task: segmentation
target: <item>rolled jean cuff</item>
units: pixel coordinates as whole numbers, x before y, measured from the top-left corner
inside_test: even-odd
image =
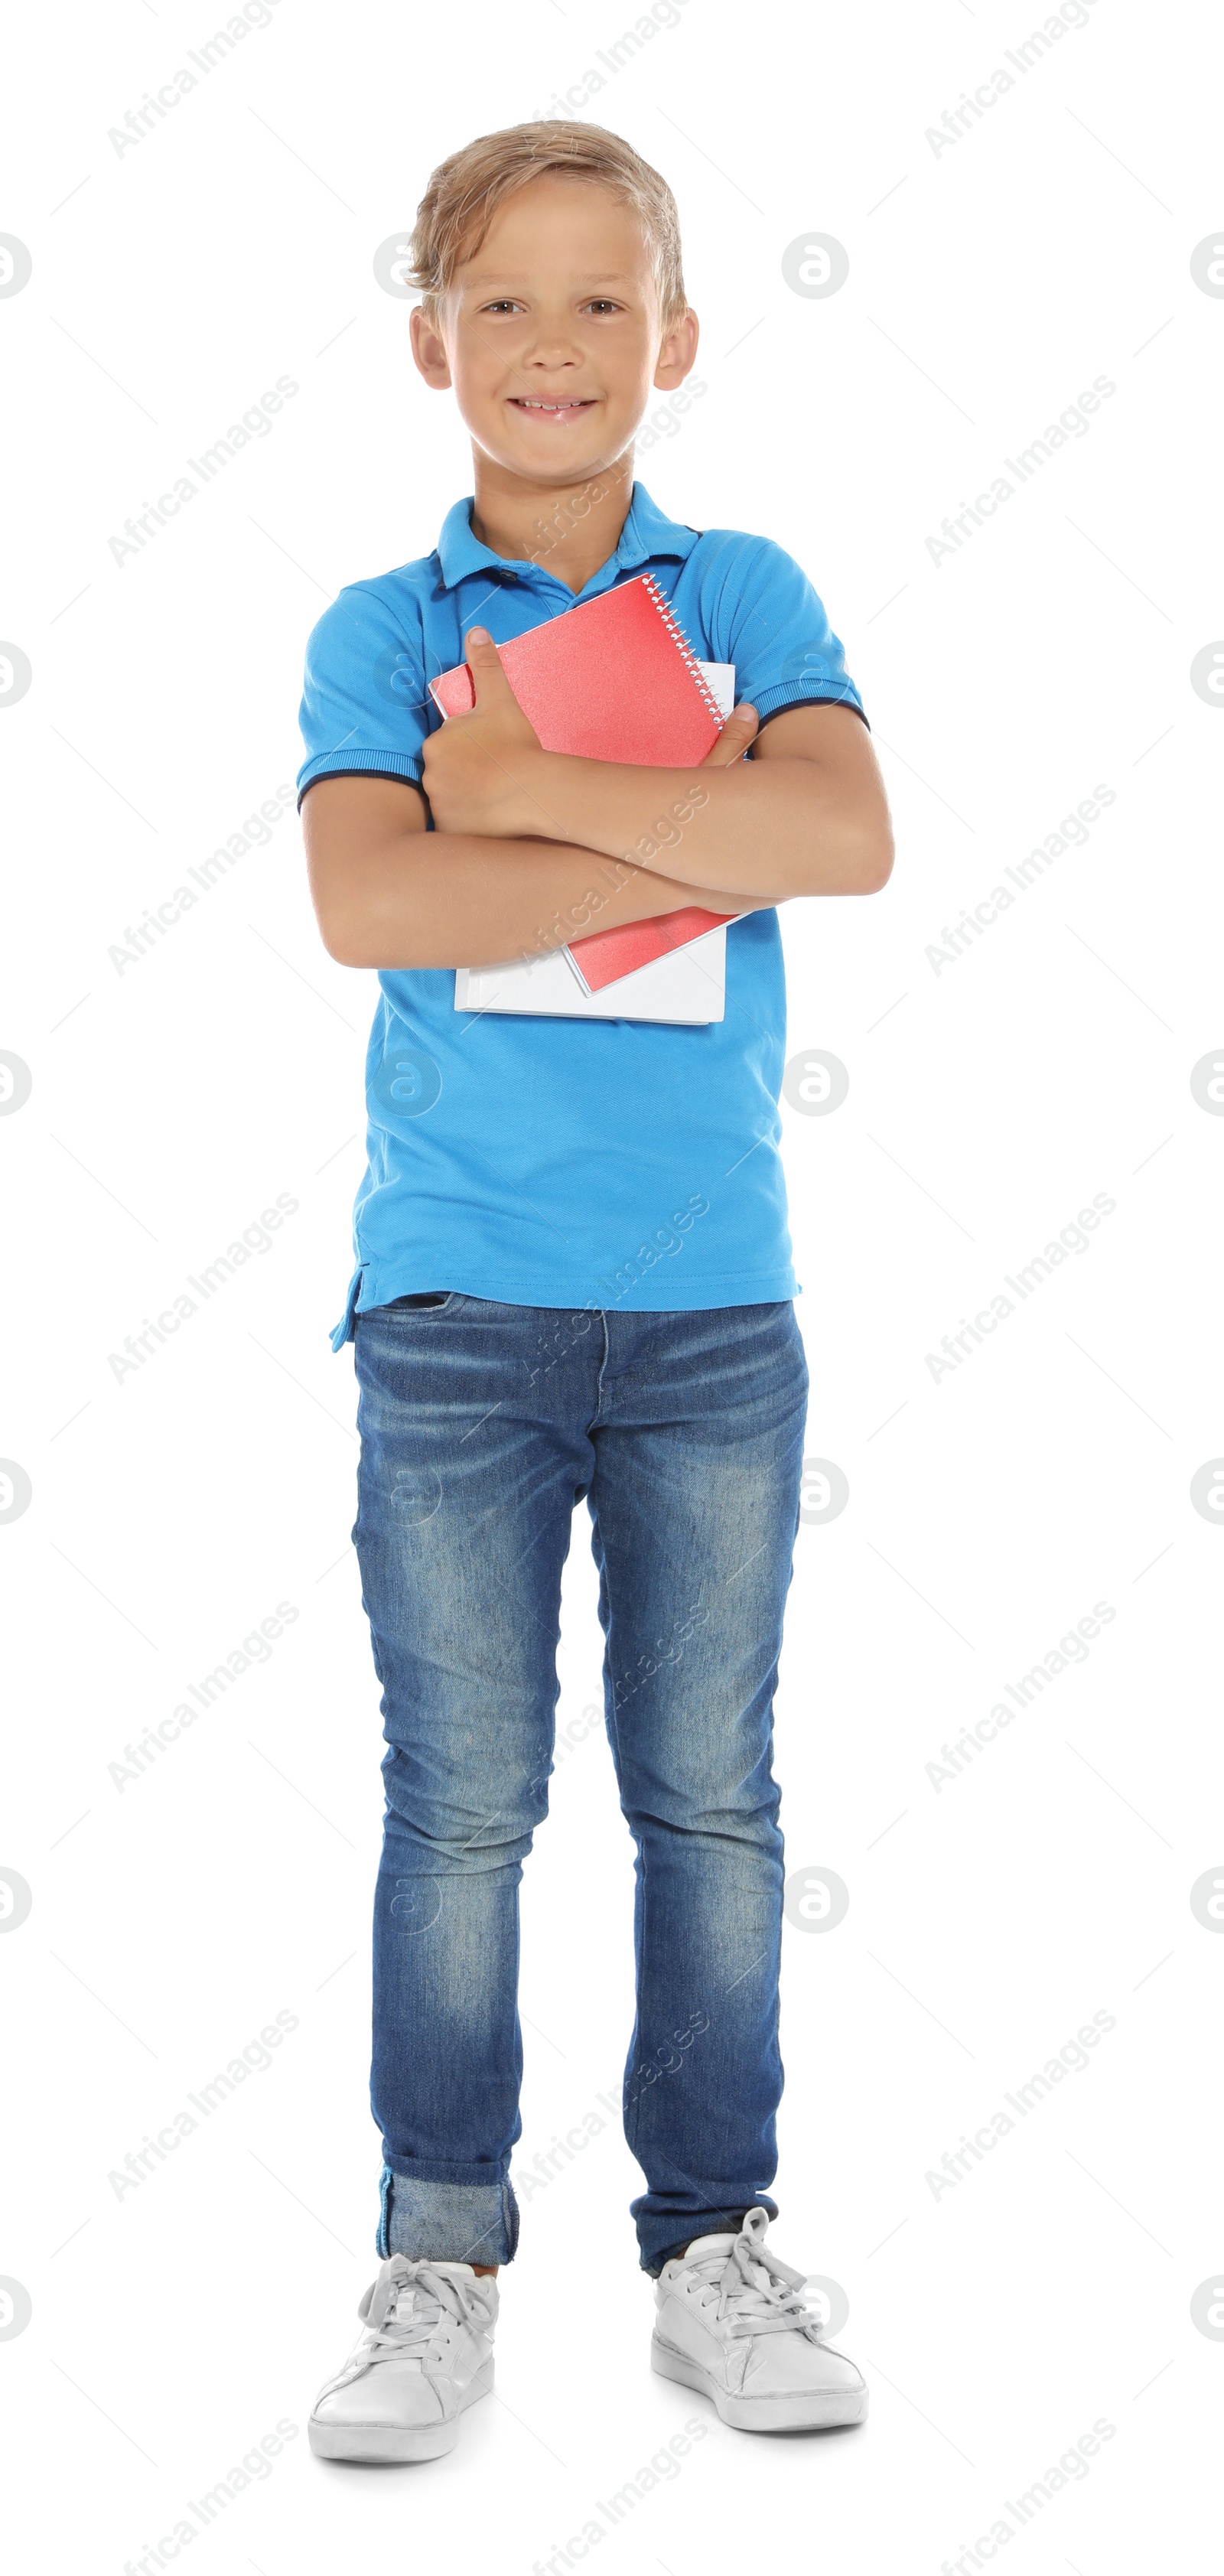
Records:
[[[398,2253],[409,2259],[493,2264],[510,2263],[517,2247],[519,2223],[518,2205],[508,2179],[491,2183],[444,2183],[396,2173],[384,2163],[380,2185],[380,2214],[375,2247],[381,2258]]]
[[[667,2261],[675,2258],[679,2248],[704,2236],[739,2232],[747,2207],[763,2206],[772,2222],[778,2216],[777,2204],[764,2192],[759,2192],[749,2200],[730,2210],[702,2211],[686,2221],[678,2232],[676,2212],[652,2214],[643,2209],[637,2218],[641,2268],[653,2277],[658,2277]]]

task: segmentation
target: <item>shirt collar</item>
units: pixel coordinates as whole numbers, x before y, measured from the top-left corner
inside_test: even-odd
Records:
[[[640,481],[634,483],[628,512],[617,547],[602,572],[636,570],[655,558],[685,559],[697,543],[699,531],[672,521],[656,506]],[[536,568],[520,559],[501,558],[477,540],[471,526],[472,495],[454,503],[442,523],[437,549],[444,587],[450,589],[470,575],[495,569],[529,575]]]

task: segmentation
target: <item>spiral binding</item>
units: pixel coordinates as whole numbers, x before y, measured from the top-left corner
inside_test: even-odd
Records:
[[[679,647],[686,665],[697,685],[707,709],[715,718],[720,730],[726,720],[717,699],[683,630],[653,577],[649,575],[642,575],[643,585],[672,637]]]

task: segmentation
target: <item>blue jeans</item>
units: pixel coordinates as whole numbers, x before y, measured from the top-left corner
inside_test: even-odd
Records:
[[[624,2132],[648,2187],[632,2205],[644,2269],[657,2273],[673,2248],[762,2204],[776,2168],[775,2113],[781,2090],[777,1995],[784,1865],[771,1760],[773,1695],[798,1511],[807,1371],[790,1303],[659,1313],[525,1308],[455,1293],[367,1310],[355,1324],[361,1451],[356,1542],[385,1720],[385,1832],[375,1903],[372,2107],[385,2153],[378,2251],[496,2264],[514,2256],[519,2218],[508,2167],[519,2134],[518,1887],[552,1770],[560,1587],[576,1503],[587,1499],[600,1582],[606,1724],[623,1811],[636,1846],[636,2015],[624,2078]]]

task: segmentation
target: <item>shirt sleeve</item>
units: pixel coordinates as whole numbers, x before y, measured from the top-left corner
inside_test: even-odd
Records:
[[[783,549],[768,539],[737,536],[728,539],[726,552],[710,566],[718,594],[711,602],[707,627],[717,641],[717,658],[735,664],[735,699],[755,705],[762,720],[796,706],[824,702],[847,703],[867,722],[858,689],[847,673],[842,643],[832,630],[823,604],[801,567]]]
[[[431,727],[421,638],[407,630],[392,606],[374,590],[356,584],[343,590],[314,627],[307,645],[304,687],[299,720],[306,756],[297,778],[298,803],[309,785],[322,776],[366,771],[420,782],[423,773],[422,746]]]

